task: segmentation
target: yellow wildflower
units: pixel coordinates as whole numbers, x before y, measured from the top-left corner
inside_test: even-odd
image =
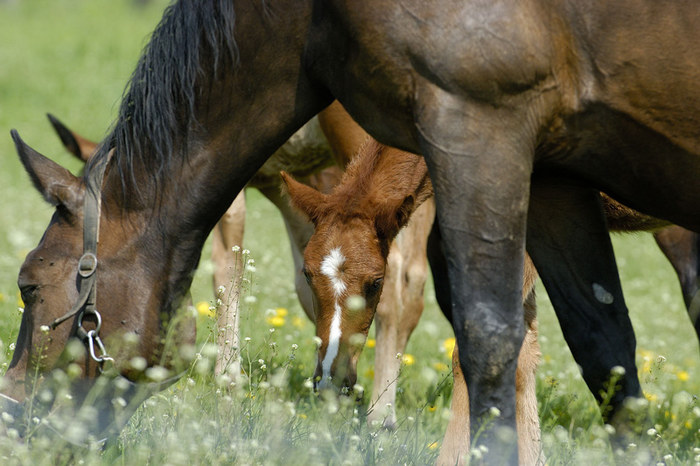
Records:
[[[365,346],[368,348],[374,348],[376,345],[376,340],[371,338],[368,338],[366,341]]]
[[[683,370],[682,370],[678,372],[677,373],[676,375],[679,380],[684,382],[689,380],[689,374],[687,371]]]
[[[287,309],[282,307],[279,307],[275,309],[276,315],[279,317],[285,317],[288,315],[288,311]]]
[[[295,327],[299,328],[303,328],[305,325],[305,321],[302,317],[296,316],[292,318],[292,325]]]
[[[455,340],[454,336],[443,341],[443,348],[447,357],[452,359],[452,354],[454,350],[455,344],[456,346],[456,338]]]
[[[432,364],[433,368],[439,372],[444,372],[449,370],[449,366],[446,364],[442,362],[436,362]]]
[[[18,290],[17,293],[17,303],[18,307],[24,308],[25,306],[23,301],[21,297],[21,294]]]
[[[281,327],[285,325],[285,318],[282,316],[276,315],[272,315],[274,316],[269,316],[266,318],[266,322],[274,327]]]
[[[439,442],[435,441],[433,442],[432,442],[427,445],[428,449],[433,450],[437,449],[438,445],[438,443]]]
[[[213,317],[215,316],[215,312],[210,307],[209,303],[208,303],[204,301],[201,301],[196,304],[196,309],[200,315],[206,316]]]
[[[402,363],[408,366],[409,366],[415,363],[415,357],[412,355],[407,353],[402,355]]]
[[[653,402],[657,401],[658,397],[656,394],[651,393],[644,391],[643,394],[644,396],[648,401],[653,403]]]
[[[365,371],[364,376],[368,378],[373,378],[374,376],[374,370],[372,366]]]
[[[429,405],[427,409],[428,409],[429,412],[435,412],[437,408],[436,407],[435,405]]]

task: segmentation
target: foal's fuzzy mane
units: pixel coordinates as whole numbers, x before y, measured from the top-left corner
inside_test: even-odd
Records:
[[[175,162],[185,160],[188,132],[196,122],[194,116],[195,106],[198,100],[224,70],[234,66],[238,60],[237,49],[233,36],[235,17],[231,0],[181,0],[168,7],[138,62],[124,93],[117,118],[112,130],[86,168],[86,176],[101,158],[107,157],[110,149],[115,148],[113,164],[118,168],[123,188],[136,187],[135,170],[143,169],[158,183],[162,182]]]

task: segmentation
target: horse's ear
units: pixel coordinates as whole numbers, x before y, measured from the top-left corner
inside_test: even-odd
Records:
[[[72,154],[84,162],[87,162],[91,156],[95,153],[98,144],[85,138],[84,138],[66,127],[63,123],[50,113],[46,114],[55,131],[58,135],[66,149]]]
[[[303,213],[311,222],[315,224],[320,214],[327,195],[309,186],[297,181],[286,172],[282,171],[280,173],[283,183],[283,189],[287,194],[290,200],[291,205]]]
[[[36,188],[49,203],[55,206],[62,205],[72,212],[80,210],[80,199],[82,198],[81,181],[67,170],[28,146],[20,137],[16,130],[12,130],[11,133],[20,159]]]

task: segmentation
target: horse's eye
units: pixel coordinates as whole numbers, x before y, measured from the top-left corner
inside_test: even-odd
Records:
[[[365,284],[364,291],[367,299],[374,298],[381,289],[383,282],[383,278],[377,278]]]
[[[36,293],[39,287],[35,285],[24,285],[20,287],[20,294],[22,301],[26,304],[31,303],[36,297]]]

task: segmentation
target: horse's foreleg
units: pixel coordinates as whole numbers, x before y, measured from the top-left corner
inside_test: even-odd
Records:
[[[235,254],[232,250],[233,246],[242,246],[244,232],[246,207],[244,191],[241,191],[222,218],[218,222],[212,233],[212,260],[214,264],[214,295],[221,300],[217,313],[217,342],[219,349],[215,366],[215,374],[220,374],[227,370],[236,377],[240,372],[240,363],[238,351],[239,345],[239,312],[240,289],[242,274],[242,262],[240,254]]]
[[[526,256],[523,289],[524,318],[527,330],[519,355],[516,373],[516,421],[518,437],[519,464],[524,465],[538,465],[545,464],[540,438],[540,428],[536,392],[536,371],[541,355],[537,338],[536,304],[534,287],[537,274],[530,259]],[[456,346],[452,357],[453,376],[453,388],[451,406],[451,417],[442,444],[437,464],[446,466],[467,463],[463,460],[468,453],[469,442],[463,439],[469,439],[469,401],[466,383],[459,364],[458,350]]]
[[[376,341],[374,382],[368,417],[368,422],[381,421],[386,428],[393,428],[396,422],[395,405],[397,382],[401,361],[395,356],[399,353],[404,353],[409,338],[418,323],[424,307],[423,293],[427,276],[426,251],[426,242],[434,217],[434,203],[432,199],[427,201],[415,211],[406,227],[401,231],[392,244],[388,258],[383,291],[375,316]]]
[[[450,282],[453,324],[460,355],[460,364],[468,386],[472,433],[481,432],[477,442],[488,447],[488,462],[517,464],[515,428],[515,375],[518,355],[525,334],[521,293],[526,219],[535,135],[528,134],[523,122],[531,116],[472,103],[468,104],[433,87],[418,92],[417,124],[423,152],[426,158],[435,190],[437,208]]]
[[[565,337],[575,359],[582,369],[584,379],[599,402],[608,405],[603,417],[609,418],[619,411],[626,397],[640,395],[640,389],[635,362],[635,337],[624,300],[609,236],[598,192],[585,186],[576,186],[571,180],[565,179],[533,179],[528,224],[527,247],[553,304]],[[612,371],[617,367],[623,368],[615,371],[621,377],[610,398],[606,394]]]

